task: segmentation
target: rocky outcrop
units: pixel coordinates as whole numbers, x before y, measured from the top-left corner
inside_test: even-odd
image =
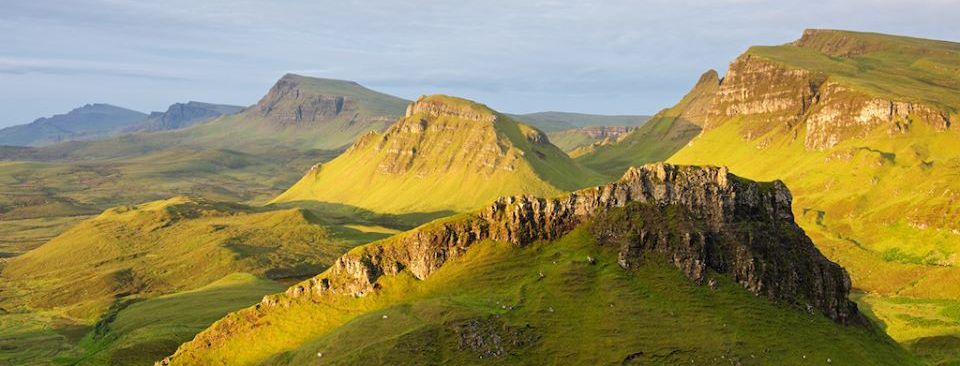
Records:
[[[439,269],[448,259],[462,255],[472,244],[484,240],[504,241],[521,246],[541,240],[557,239],[581,224],[597,218],[608,218],[611,211],[638,203],[647,208],[646,213],[668,218],[667,209],[682,212],[682,230],[651,226],[629,227],[611,226],[596,232],[602,243],[620,245],[620,265],[628,267],[647,251],[658,251],[666,254],[692,280],[702,284],[711,272],[731,274],[745,289],[777,301],[803,304],[843,324],[862,322],[855,305],[847,299],[851,282],[845,271],[822,256],[793,220],[790,192],[781,182],[755,183],[730,175],[725,168],[680,167],[658,164],[629,170],[619,182],[579,191],[564,197],[551,199],[526,196],[505,197],[479,212],[433,223],[387,240],[355,249],[343,256],[324,274],[290,288],[285,295],[265,297],[260,307],[285,306],[300,298],[333,294],[362,296],[376,290],[378,277],[406,271],[423,280]]]
[[[286,76],[276,83],[254,108],[261,116],[282,127],[289,126],[300,126],[332,119],[345,113],[354,114],[358,113],[356,103],[342,96],[323,95],[302,89],[296,77]]]
[[[764,121],[764,123],[745,132],[746,139],[760,136],[778,127],[784,126],[791,128],[799,123],[805,114],[816,101],[820,85],[826,80],[826,75],[802,69],[789,68],[781,64],[747,54],[738,58],[731,64],[725,77],[721,82],[707,117],[707,127],[712,128],[732,118],[739,117]]]
[[[890,135],[908,132],[914,119],[925,122],[936,131],[945,131],[951,126],[949,113],[926,104],[898,101],[870,96],[838,83],[829,81],[822,85],[817,106],[806,119],[806,128],[805,145],[808,149],[821,150],[832,147],[847,139],[861,138],[878,128],[885,128]]]

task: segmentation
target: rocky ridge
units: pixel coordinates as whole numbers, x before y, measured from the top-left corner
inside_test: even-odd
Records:
[[[641,262],[644,252],[661,253],[694,282],[710,284],[712,273],[728,274],[750,292],[779,302],[802,305],[813,312],[819,312],[841,324],[862,324],[864,320],[853,302],[847,299],[851,282],[844,269],[824,258],[793,220],[790,191],[780,182],[760,183],[745,180],[730,174],[726,168],[676,166],[664,164],[654,164],[631,169],[618,182],[579,191],[554,199],[529,196],[502,197],[485,209],[433,222],[414,230],[352,250],[338,259],[326,272],[289,288],[285,293],[265,297],[257,306],[245,310],[231,321],[222,321],[197,336],[193,342],[201,347],[218,343],[217,334],[228,334],[235,321],[255,323],[273,308],[294,306],[298,302],[326,296],[364,296],[379,289],[378,278],[406,271],[420,279],[427,278],[449,260],[464,254],[472,244],[485,240],[502,241],[522,247],[537,241],[557,239],[582,224],[592,222],[592,230],[602,244],[619,248],[619,265],[628,268]],[[631,209],[641,210],[651,217],[679,218],[680,222],[631,225],[638,216],[629,214]],[[608,219],[627,210],[627,219]]]

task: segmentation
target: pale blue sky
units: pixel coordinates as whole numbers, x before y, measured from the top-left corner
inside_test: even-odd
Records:
[[[190,100],[247,105],[255,103],[283,73],[292,72],[315,76],[355,80],[369,87],[411,99],[421,94],[444,93],[476,99],[502,111],[519,112],[550,110],[613,114],[649,114],[674,103],[706,68],[724,70],[728,62],[752,44],[781,44],[797,38],[805,27],[836,28],[891,33],[957,41],[960,37],[960,0],[866,1],[653,0],[649,1],[373,1],[293,1],[207,0],[144,1],[124,0],[2,0],[0,10],[0,126],[30,122],[37,117],[63,112],[86,103],[104,102],[144,111],[165,109],[171,103]]]

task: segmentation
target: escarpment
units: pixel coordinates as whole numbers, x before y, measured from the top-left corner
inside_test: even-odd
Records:
[[[324,95],[311,92],[302,88],[296,77],[288,75],[278,81],[258,104],[254,106],[255,110],[265,118],[279,126],[303,125],[328,120],[343,115],[358,115],[358,108],[355,102],[342,96]]]
[[[948,130],[957,106],[940,93],[956,93],[958,85],[944,81],[947,76],[923,74],[926,70],[914,65],[904,66],[872,53],[885,52],[918,53],[916,65],[930,64],[938,66],[936,59],[926,60],[921,57],[957,58],[957,51],[949,47],[945,50],[919,50],[900,38],[829,30],[807,30],[801,39],[786,45],[773,47],[754,47],[733,61],[716,91],[709,96],[705,113],[694,110],[685,113],[692,115],[702,114],[705,129],[716,128],[732,120],[741,120],[740,135],[747,140],[754,140],[779,129],[802,137],[807,150],[825,150],[847,140],[862,138],[878,130],[893,136],[909,132],[914,123],[923,123],[939,133]],[[887,84],[893,79],[904,79],[895,84]],[[920,92],[912,92],[910,88],[919,88]],[[865,66],[856,66],[863,60]],[[702,78],[695,90],[703,84]]]

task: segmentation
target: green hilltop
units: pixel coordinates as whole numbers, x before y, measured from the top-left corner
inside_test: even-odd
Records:
[[[477,103],[454,97],[435,95],[423,97],[408,107],[407,114],[382,133],[371,133],[361,138],[342,155],[327,163],[319,164],[310,170],[302,179],[272,202],[285,202],[311,200],[347,204],[379,212],[413,212],[460,211],[473,209],[500,196],[523,193],[550,196],[599,182],[601,177],[579,166],[550,142],[542,132]]]

